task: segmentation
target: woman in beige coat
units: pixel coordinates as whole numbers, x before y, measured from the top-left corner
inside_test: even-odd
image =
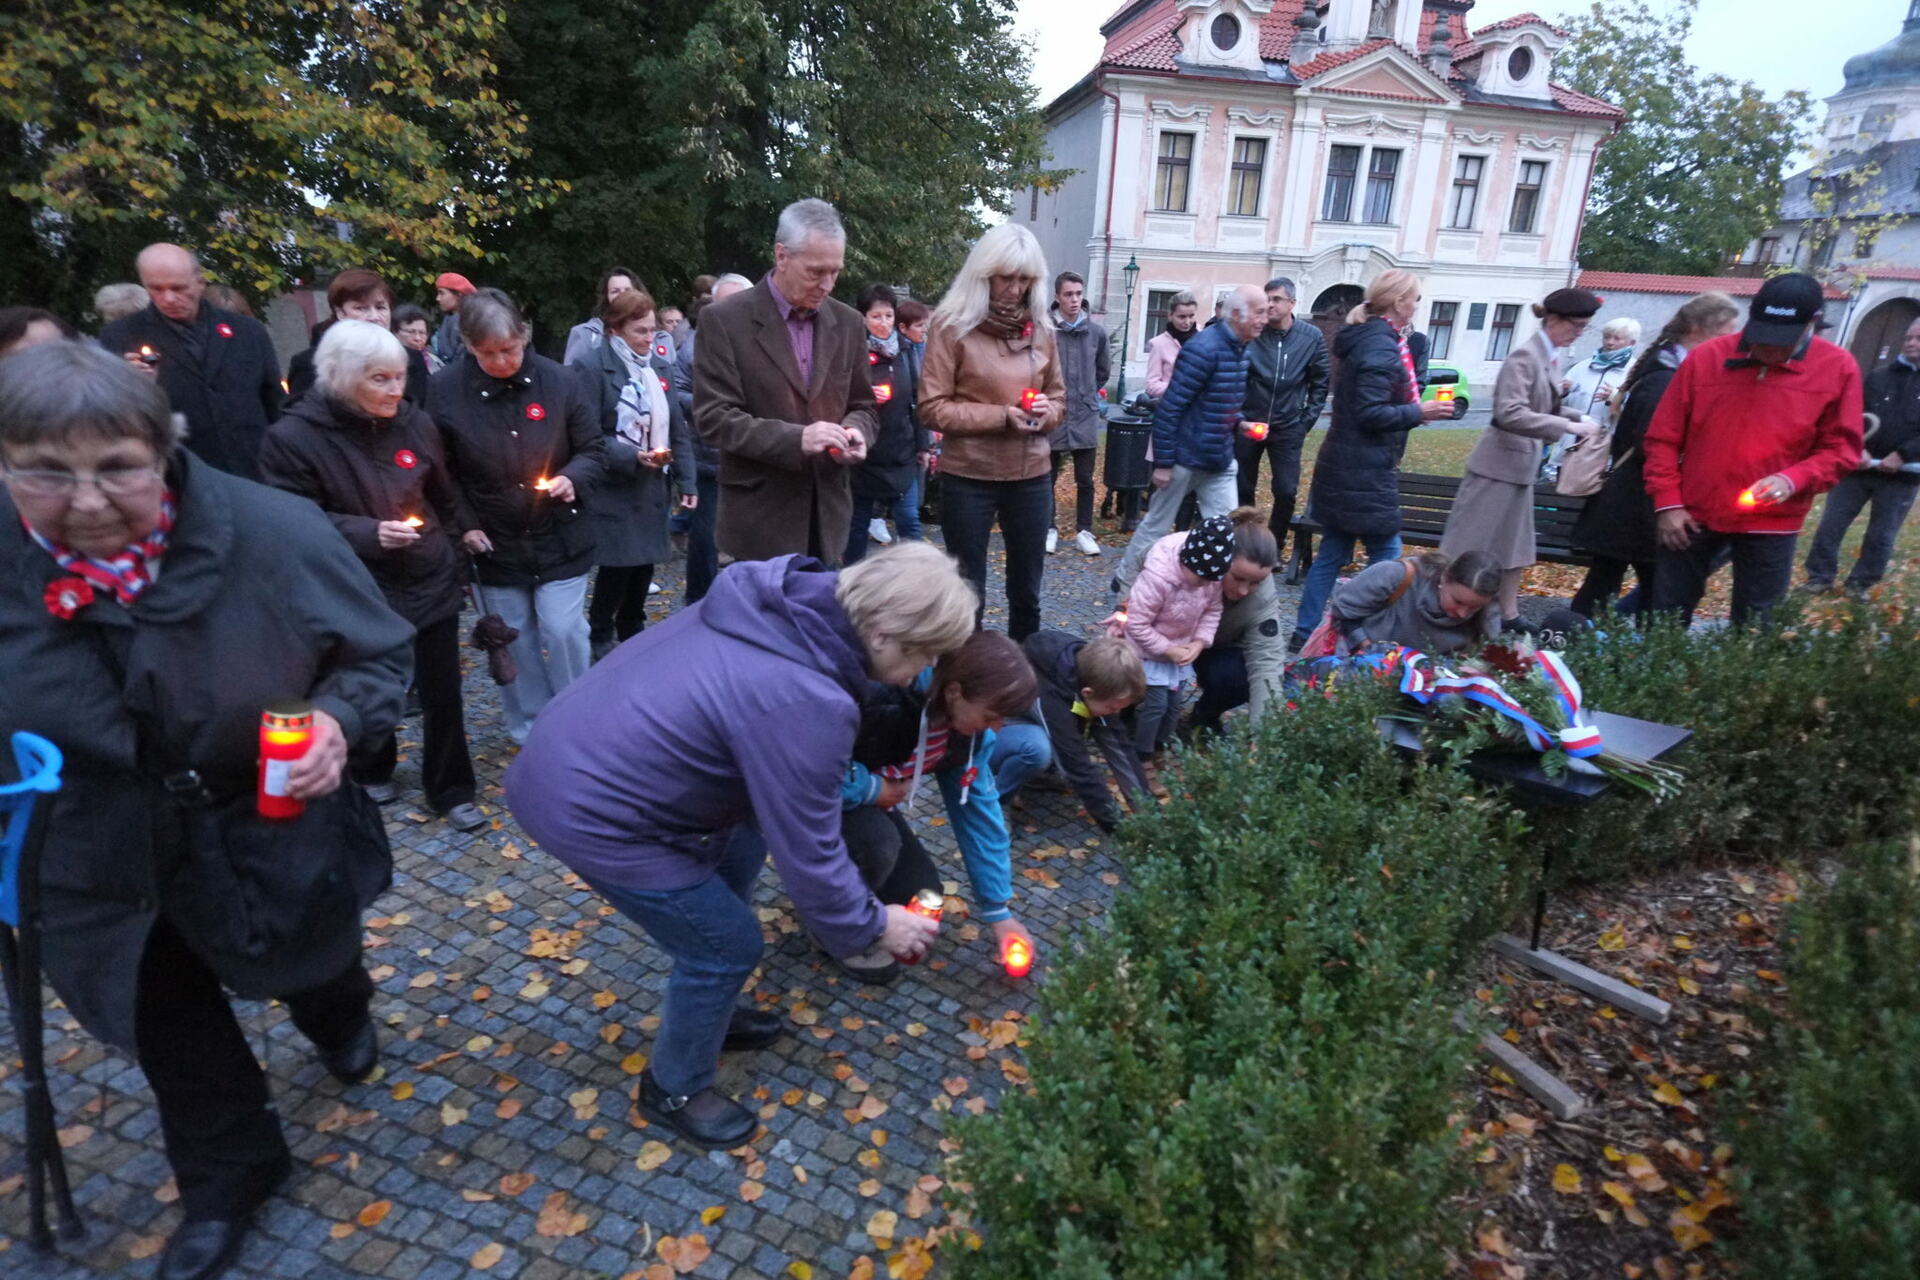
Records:
[[[1499,594],[1503,630],[1519,626],[1518,587],[1524,571],[1535,561],[1534,490],[1543,444],[1559,440],[1566,432],[1582,438],[1599,428],[1573,408],[1563,408],[1558,353],[1579,338],[1603,302],[1598,296],[1579,288],[1562,288],[1532,308],[1542,324],[1538,332],[1504,361],[1495,383],[1492,419],[1467,460],[1464,476],[1442,540],[1441,553],[1452,558],[1474,549],[1487,553],[1503,570]]]
[[[916,407],[925,426],[942,434],[940,511],[945,546],[985,603],[988,551],[992,530],[997,522],[1004,536],[1008,634],[1018,642],[1040,629],[1040,587],[1046,559],[1046,535],[1053,523],[1053,488],[1048,437],[1064,417],[1066,397],[1053,326],[1046,305],[1047,268],[1038,242],[1027,229],[1010,222],[990,230],[977,242],[933,315]]]

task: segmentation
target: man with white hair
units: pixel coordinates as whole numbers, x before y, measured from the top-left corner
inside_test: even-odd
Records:
[[[1210,326],[1186,344],[1155,410],[1153,425],[1154,493],[1110,587],[1123,601],[1153,544],[1171,531],[1177,512],[1189,492],[1196,494],[1202,518],[1230,513],[1238,499],[1235,452],[1236,431],[1244,403],[1251,341],[1267,321],[1267,298],[1257,285],[1241,285],[1226,300],[1221,323]]]
[[[142,250],[136,261],[136,272],[151,301],[143,308],[103,327],[100,345],[144,366],[143,356],[158,355],[157,376],[173,408],[188,422],[187,448],[215,467],[251,479],[257,477],[256,457],[267,426],[278,417],[284,397],[278,358],[267,329],[256,320],[203,302],[206,280],[195,255],[175,244],[155,243]]]
[[[879,428],[867,368],[864,321],[853,308],[830,297],[845,259],[845,230],[831,204],[811,197],[786,206],[777,222],[774,269],[753,287],[711,304],[700,315],[701,354],[694,366],[693,401],[697,433],[719,451],[717,545],[722,561],[763,559],[802,552],[835,566],[845,552],[851,516],[849,469],[863,459]]]

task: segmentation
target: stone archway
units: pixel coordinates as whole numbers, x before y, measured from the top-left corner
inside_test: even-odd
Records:
[[[1856,328],[1849,347],[1863,370],[1870,371],[1885,363],[1898,353],[1906,330],[1916,320],[1920,320],[1920,301],[1910,298],[1901,297],[1889,299],[1879,304],[1864,316]]]
[[[1331,286],[1320,293],[1315,299],[1310,310],[1310,316],[1317,321],[1326,317],[1342,323],[1347,312],[1364,300],[1364,290],[1357,284],[1342,283]]]

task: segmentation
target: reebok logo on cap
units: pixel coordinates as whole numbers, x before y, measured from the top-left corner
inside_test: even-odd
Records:
[[[1789,273],[1768,279],[1757,292],[1750,307],[1749,320],[1742,333],[1743,345],[1796,346],[1821,314],[1825,302],[1823,286],[1809,274]]]

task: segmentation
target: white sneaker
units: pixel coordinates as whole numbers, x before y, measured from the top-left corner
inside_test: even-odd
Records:
[[[868,532],[870,540],[884,545],[889,544],[894,540],[883,518],[875,517],[870,520]]]
[[[1075,541],[1075,546],[1083,554],[1089,556],[1098,556],[1102,553],[1100,546],[1091,531],[1083,529],[1076,534]]]
[[[1049,528],[1046,538],[1045,549],[1047,554],[1053,554],[1057,552],[1058,546],[1058,530]]]

